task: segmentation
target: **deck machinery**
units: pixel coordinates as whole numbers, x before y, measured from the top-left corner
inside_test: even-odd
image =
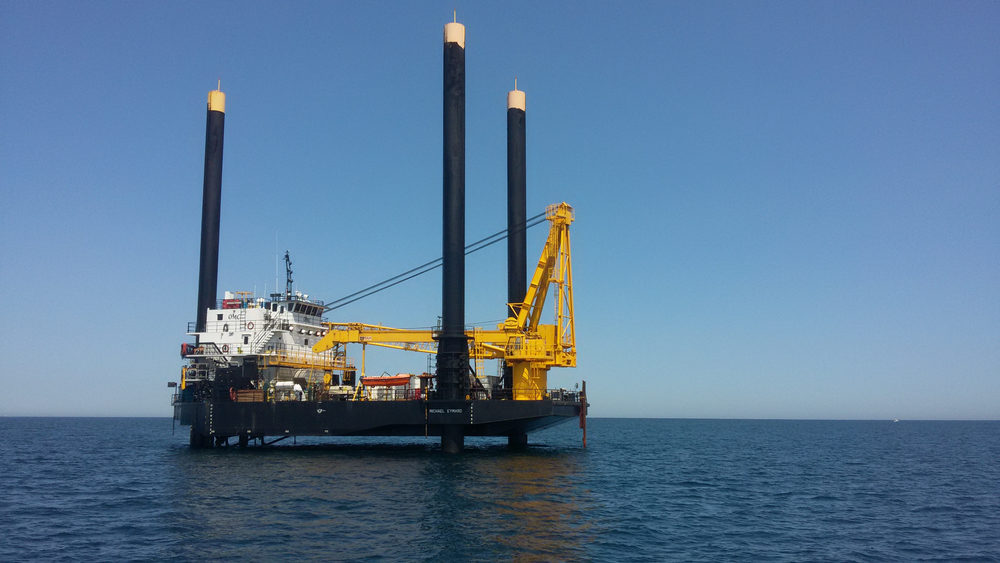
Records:
[[[508,94],[508,290],[505,321],[493,329],[466,329],[464,316],[465,230],[465,27],[453,21],[444,27],[444,124],[442,314],[440,326],[433,330],[405,330],[370,324],[323,322],[327,305],[293,289],[291,261],[286,252],[286,289],[262,298],[246,292],[227,292],[221,302],[216,301],[225,95],[217,89],[209,94],[197,321],[188,328],[196,342],[181,344],[181,354],[186,360],[173,399],[175,420],[191,427],[190,446],[198,448],[237,444],[245,447],[252,439],[264,445],[293,436],[371,435],[440,436],[443,452],[461,452],[465,436],[507,436],[510,446],[526,446],[528,432],[578,418],[586,440],[587,389],[548,389],[548,369],[576,366],[576,355],[569,228],[575,213],[567,203],[548,206],[544,216],[551,226],[536,267],[527,284],[525,246],[525,93],[516,89]],[[435,372],[371,378],[366,372],[366,347],[370,345],[433,354],[437,359]],[[503,368],[499,376],[486,375],[482,362],[497,359]],[[361,369],[348,357],[348,346],[362,345]],[[555,323],[540,322],[549,297]]]

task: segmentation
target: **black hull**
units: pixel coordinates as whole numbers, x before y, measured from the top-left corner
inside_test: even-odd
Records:
[[[546,400],[532,401],[489,400],[448,401],[350,401],[242,403],[228,401],[180,402],[174,404],[174,417],[183,425],[191,425],[192,445],[196,447],[223,443],[234,437],[241,445],[250,439],[272,436],[440,436],[443,426],[461,426],[464,436],[519,436],[580,417],[581,404],[577,402]]]

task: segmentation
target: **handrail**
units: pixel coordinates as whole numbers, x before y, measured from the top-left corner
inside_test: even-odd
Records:
[[[273,334],[273,329],[278,321],[278,317],[273,315],[268,315],[265,313],[266,324],[256,335],[253,342],[250,347],[250,352],[256,354],[263,347]]]

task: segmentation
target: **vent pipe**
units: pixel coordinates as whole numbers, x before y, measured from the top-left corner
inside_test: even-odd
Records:
[[[216,308],[221,200],[221,189],[224,131],[225,105],[225,95],[220,88],[208,93],[202,216],[198,301],[196,332],[206,331],[207,309]]]

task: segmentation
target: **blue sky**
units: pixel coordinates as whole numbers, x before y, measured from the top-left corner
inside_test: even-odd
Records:
[[[7,2],[0,4],[0,182],[3,198],[0,290],[8,298],[0,335],[0,415],[170,415],[166,382],[177,378],[186,322],[195,318],[206,93],[221,79],[227,100],[219,290],[273,290],[276,251],[291,250],[298,289],[329,301],[440,255],[441,129],[441,29],[455,10],[467,29],[467,236],[470,241],[505,227],[505,96],[516,76],[527,97],[529,215],[559,200],[575,205],[573,240],[579,368],[551,373],[553,387],[587,379],[594,416],[825,418],[1000,418],[1000,35],[1000,5],[994,2],[384,3]],[[337,311],[330,319],[426,327],[440,314],[439,272]],[[467,322],[494,321],[505,308],[505,252],[500,244],[468,259]],[[388,371],[423,369],[423,356],[385,353],[368,359]],[[538,254],[545,233],[540,226],[529,234],[529,256]]]

